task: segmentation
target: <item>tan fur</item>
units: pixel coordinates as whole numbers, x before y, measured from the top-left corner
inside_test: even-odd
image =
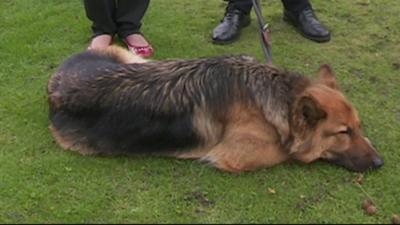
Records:
[[[55,129],[53,125],[50,125],[49,128],[55,140],[62,148],[67,150],[76,151],[83,155],[89,155],[96,154],[96,151],[95,151],[84,146],[78,145],[70,140],[64,138],[69,136],[62,136],[57,129]]]
[[[118,62],[123,64],[140,63],[145,63],[149,61],[147,60],[146,60],[137,55],[134,54],[121,47],[114,45],[110,46],[105,49],[97,50],[90,50],[93,51],[97,51],[103,54],[109,55],[115,57],[118,61]]]
[[[237,172],[251,170],[262,167],[270,167],[286,160],[289,158],[288,154],[282,151],[280,147],[280,139],[276,129],[265,120],[261,110],[254,107],[238,104],[233,106],[228,117],[228,122],[225,134],[221,142],[210,151],[204,158],[209,161],[217,167],[224,170],[232,172]]]
[[[186,152],[180,152],[182,151],[177,152],[162,154],[160,155],[175,157],[181,159],[201,159],[207,155],[213,148],[214,147],[206,147],[202,146],[204,147],[198,147],[190,150]]]
[[[202,137],[204,143],[207,143],[207,145],[212,146],[218,143],[222,136],[223,129],[223,125],[215,120],[216,119],[212,118],[211,113],[210,113],[203,109],[197,108],[194,111],[193,122],[192,122],[199,136]]]
[[[281,150],[280,145],[280,139],[275,128],[265,121],[261,110],[240,104],[236,104],[230,111],[225,127],[225,132],[216,145],[212,147],[208,146],[201,148],[197,148],[188,152],[175,155],[180,158],[200,158],[200,160],[208,162],[220,169],[231,172],[237,172],[251,170],[262,167],[269,167],[275,165],[288,159],[289,155]],[[206,128],[203,123],[200,130],[204,131],[211,130],[218,135],[220,130],[213,130],[210,123]],[[195,123],[199,125],[202,123]]]
[[[192,123],[197,133],[202,139],[202,146],[188,151],[173,153],[172,155],[179,158],[186,159],[196,159],[204,157],[215,145],[219,143],[222,137],[223,133],[223,124],[219,123],[214,119],[212,118],[211,114],[204,109],[196,108],[194,112]]]

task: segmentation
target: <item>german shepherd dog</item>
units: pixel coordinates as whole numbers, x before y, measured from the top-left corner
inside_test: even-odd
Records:
[[[48,83],[48,91],[50,130],[58,144],[65,148],[85,154],[118,154],[145,153],[189,159],[199,159],[225,171],[236,172],[252,170],[263,167],[270,167],[291,159],[309,163],[319,159],[326,160],[352,170],[360,172],[383,165],[383,161],[367,138],[363,136],[358,115],[355,109],[339,90],[335,77],[329,65],[322,65],[319,69],[317,78],[312,80],[301,74],[280,69],[273,65],[261,63],[249,56],[244,55],[172,60],[147,61],[131,54],[122,48],[112,46],[105,50],[92,50],[77,54],[66,60],[51,77]]]

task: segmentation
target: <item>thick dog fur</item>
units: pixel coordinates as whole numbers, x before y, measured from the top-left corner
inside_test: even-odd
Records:
[[[272,166],[290,159],[295,159],[307,163],[320,159],[324,159],[353,170],[362,171],[380,166],[383,162],[367,139],[362,135],[359,118],[356,111],[340,92],[331,68],[326,65],[321,66],[318,79],[312,80],[298,73],[285,71],[271,65],[263,64],[251,57],[243,55],[181,60],[146,61],[118,47],[111,47],[103,51],[88,51],[74,55],[65,61],[51,77],[48,84],[48,90],[50,129],[57,142],[64,148],[77,151],[83,154],[116,154],[147,153],[185,158],[199,159],[227,171],[236,172]]]

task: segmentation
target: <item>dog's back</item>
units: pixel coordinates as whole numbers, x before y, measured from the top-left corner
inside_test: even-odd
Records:
[[[144,61],[140,59],[130,58],[119,50],[111,48],[107,51],[87,51],[73,56],[64,62],[50,80],[48,86],[50,113],[51,129],[59,144],[68,149],[76,150],[84,154],[99,153],[159,152],[191,147],[199,144],[199,139],[193,130],[191,109],[189,105],[185,108],[160,110],[155,110],[146,106],[151,105],[158,108],[163,106],[150,102],[154,97],[145,98],[147,86],[143,84],[142,74],[133,72],[136,67],[139,71]],[[136,63],[129,65],[131,73],[125,74],[124,63]]]

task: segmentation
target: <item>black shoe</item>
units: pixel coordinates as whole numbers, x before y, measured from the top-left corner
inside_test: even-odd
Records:
[[[240,35],[240,29],[249,25],[251,21],[250,16],[250,14],[246,14],[241,11],[237,9],[233,9],[228,6],[225,15],[223,19],[218,26],[214,28],[212,36],[212,39],[213,43],[218,44],[227,44],[237,40]]]
[[[311,40],[318,42],[326,42],[330,40],[330,33],[328,29],[317,19],[312,9],[310,8],[306,8],[298,14],[295,14],[289,11],[284,10],[284,20],[294,25],[301,34],[305,37]]]

